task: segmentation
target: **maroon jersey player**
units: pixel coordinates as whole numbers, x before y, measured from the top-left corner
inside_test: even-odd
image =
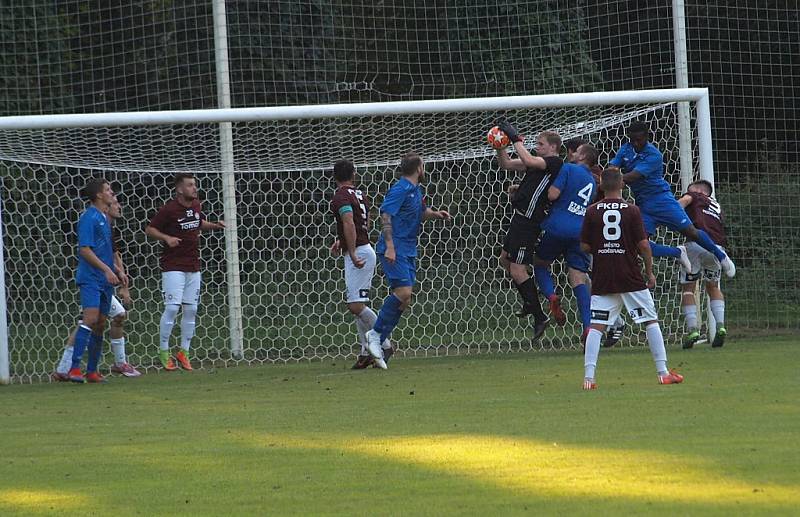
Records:
[[[361,349],[353,369],[363,369],[371,365],[373,360],[367,349],[366,332],[372,329],[377,319],[375,312],[366,305],[370,300],[370,294],[376,263],[376,254],[369,240],[369,201],[365,192],[356,186],[356,171],[352,161],[340,160],[334,164],[333,172],[336,188],[330,206],[331,212],[336,222],[337,238],[330,250],[335,254],[344,253],[344,274],[346,290],[346,301],[348,309],[354,317]],[[385,361],[391,356],[394,351],[388,338],[383,344]]]
[[[648,342],[656,365],[659,384],[674,384],[682,382],[683,377],[667,369],[667,356],[653,298],[648,288],[654,288],[655,278],[652,271],[652,255],[639,208],[621,199],[623,182],[621,173],[615,169],[606,169],[601,176],[605,198],[587,208],[582,228],[581,248],[593,257],[592,273],[591,324],[585,346],[585,372],[583,388],[588,390],[596,389],[595,372],[602,337],[606,327],[616,321],[624,304],[630,317],[637,323],[645,323]],[[642,275],[638,258],[644,259],[646,280]]]
[[[694,293],[697,280],[703,279],[710,301],[710,306],[716,325],[712,347],[722,347],[726,336],[725,321],[725,305],[723,293],[720,288],[721,266],[712,254],[693,242],[686,242],[686,250],[691,266],[690,270],[681,270],[680,280],[682,291],[682,311],[684,315],[687,333],[683,340],[683,349],[692,348],[700,338],[698,326],[697,307]],[[713,187],[711,183],[705,180],[699,180],[689,185],[688,190],[678,201],[696,227],[705,231],[716,245],[724,249],[727,244],[727,240],[724,226],[722,209],[717,200],[712,197]]]
[[[198,196],[198,188],[194,176],[187,173],[180,173],[175,176],[175,185],[176,197],[165,204],[151,220],[145,230],[149,237],[162,241],[163,245],[160,261],[162,273],[162,287],[165,309],[160,322],[160,341],[159,358],[162,365],[166,370],[175,370],[176,367],[169,353],[169,341],[178,312],[182,309],[180,350],[174,356],[183,369],[192,370],[189,355],[190,344],[195,332],[197,311],[200,297],[201,281],[199,250],[199,240],[200,230],[224,229],[224,222],[211,223],[205,219]]]

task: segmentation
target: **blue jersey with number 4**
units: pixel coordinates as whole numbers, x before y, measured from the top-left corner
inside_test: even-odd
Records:
[[[596,183],[588,167],[584,165],[570,164],[563,164],[559,174],[551,185],[560,190],[560,195],[551,207],[549,215],[545,220],[542,227],[546,232],[567,239],[579,239],[584,216],[595,195],[596,189]]]

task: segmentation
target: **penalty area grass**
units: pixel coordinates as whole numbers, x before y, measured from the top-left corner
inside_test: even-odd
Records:
[[[137,379],[114,377],[105,385],[38,384],[1,387],[0,515],[41,515],[70,512],[109,515],[167,515],[486,514],[614,514],[793,515],[800,506],[800,476],[797,338],[732,339],[722,348],[669,349],[670,365],[687,377],[683,385],[659,386],[648,350],[601,350],[595,392],[582,392],[582,356],[572,352],[391,360],[389,371],[351,371],[349,361],[244,367],[204,371],[149,374]]]

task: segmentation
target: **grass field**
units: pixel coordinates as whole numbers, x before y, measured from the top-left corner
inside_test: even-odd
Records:
[[[639,514],[672,515],[796,515],[800,504],[800,411],[796,338],[731,341],[723,349],[670,350],[670,364],[687,376],[684,385],[659,387],[647,350],[602,350],[598,370],[598,392],[581,392],[582,358],[577,352],[395,360],[388,371],[349,371],[343,362],[232,368],[191,373],[150,374],[138,379],[112,378],[107,385],[14,385],[1,388],[0,516],[70,513],[107,515],[370,514],[578,515]]]

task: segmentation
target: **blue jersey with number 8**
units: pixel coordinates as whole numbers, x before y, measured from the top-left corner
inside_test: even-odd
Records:
[[[596,193],[596,183],[588,167],[581,165],[567,163],[563,165],[559,174],[551,185],[560,190],[560,195],[554,203],[548,216],[541,227],[547,232],[566,239],[579,239],[586,209],[591,203]]]

